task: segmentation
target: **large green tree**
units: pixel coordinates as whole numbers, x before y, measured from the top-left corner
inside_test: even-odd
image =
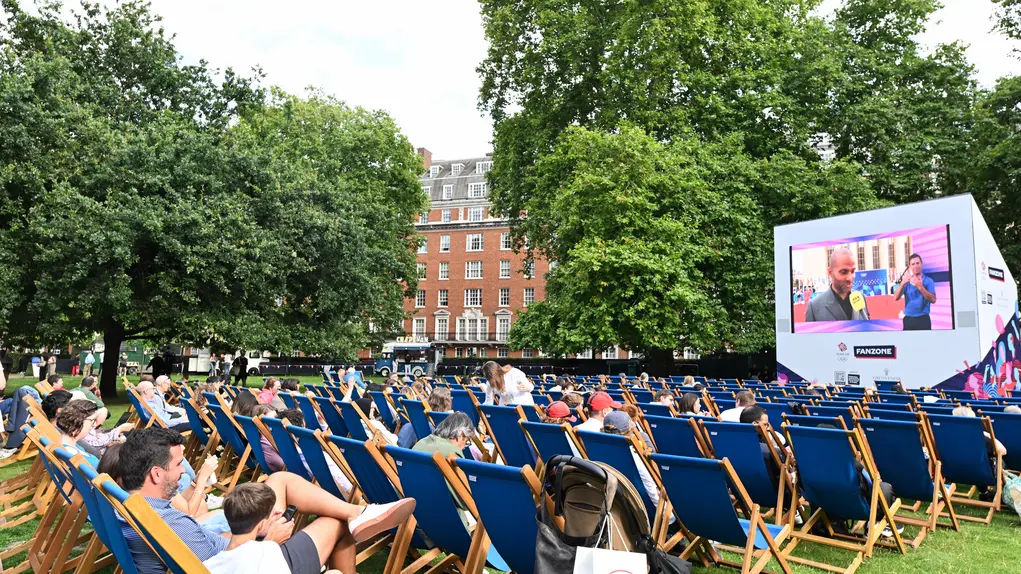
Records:
[[[351,353],[369,339],[370,324],[380,334],[398,328],[404,276],[414,278],[409,252],[411,221],[424,202],[416,177],[421,167],[410,145],[386,115],[352,109],[317,94],[305,100],[277,93],[270,99],[251,79],[207,69],[205,64],[185,66],[144,2],[128,2],[109,9],[86,3],[70,23],[61,17],[59,4],[41,4],[37,15],[24,12],[14,0],[3,0],[4,22],[0,32],[0,255],[5,272],[0,284],[0,328],[7,343],[48,344],[87,339],[100,332],[108,345],[101,383],[104,393],[115,395],[116,350],[124,339],[200,342],[215,338],[231,344]],[[376,272],[388,280],[379,290]]]

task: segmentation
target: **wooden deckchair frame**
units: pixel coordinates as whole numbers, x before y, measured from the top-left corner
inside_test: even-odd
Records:
[[[486,433],[492,441],[494,445],[494,451],[500,458],[503,462],[503,464],[507,464],[507,458],[499,443],[499,441],[493,428],[485,414],[477,404],[475,408],[479,411],[480,419],[486,430]],[[528,420],[521,405],[514,405],[513,407],[518,414],[519,420]],[[482,454],[486,454],[484,450]]]
[[[579,454],[583,458],[588,459],[584,446],[574,427],[567,423],[563,423],[559,425],[562,430],[567,436],[569,442],[573,444]],[[532,422],[527,420],[523,421],[519,420],[519,425],[537,455],[536,472],[537,476],[542,476],[544,472],[544,467],[545,463],[544,456],[527,430],[521,423],[524,422]]]
[[[952,485],[951,502],[987,510],[986,516],[982,518],[970,516],[965,514],[957,514],[957,519],[972,522],[977,522],[987,525],[991,524],[993,517],[1001,508],[1003,486],[1005,479],[1005,473],[1003,467],[1003,457],[998,452],[995,457],[994,467],[991,471],[996,479],[995,495],[993,501],[989,502],[973,498],[980,491],[973,484],[967,492],[960,492],[956,483]],[[931,445],[930,458],[935,453],[935,458],[939,458],[938,452],[935,447],[936,441],[926,412],[920,411],[917,415],[922,422],[923,428],[927,430]],[[985,432],[989,435],[990,440],[996,444],[995,433],[989,418],[984,416],[980,418]],[[940,517],[950,517],[950,510],[941,513]]]
[[[235,453],[229,440],[223,437],[219,437],[219,430],[214,423],[212,427],[224,448],[216,473],[219,480],[212,488],[219,490],[225,494],[231,491],[248,469],[247,464],[248,457],[252,456],[251,447],[244,432],[239,423],[233,418],[233,413],[220,394],[214,393],[218,405],[238,434],[246,444],[245,451],[239,454]],[[258,480],[260,472],[258,465],[249,478],[253,481]],[[226,476],[230,477],[227,482],[223,482]]]

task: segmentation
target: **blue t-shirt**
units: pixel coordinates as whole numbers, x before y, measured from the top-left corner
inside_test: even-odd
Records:
[[[914,317],[924,316],[930,314],[930,302],[925,299],[920,290],[908,282],[904,289],[903,294],[905,298],[905,316]],[[934,282],[929,276],[922,275],[922,286],[930,293],[935,294],[935,287]]]

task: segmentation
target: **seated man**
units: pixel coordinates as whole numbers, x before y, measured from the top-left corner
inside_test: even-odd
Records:
[[[5,427],[8,437],[4,447],[0,449],[0,461],[16,454],[20,449],[26,437],[22,429],[29,417],[28,405],[23,400],[25,395],[32,395],[35,400],[40,401],[39,393],[30,385],[25,385],[15,391],[14,396],[0,400],[0,420],[6,414],[7,422]],[[6,389],[6,379],[0,371],[0,395]]]
[[[725,422],[740,422],[742,413],[747,408],[757,403],[753,393],[749,391],[741,391],[736,394],[736,406],[725,410],[720,413],[720,419]]]
[[[281,553],[291,558],[287,563],[292,572],[319,572],[319,567],[328,557],[332,567],[337,567],[344,572],[355,572],[355,545],[396,526],[408,518],[415,506],[414,499],[405,499],[385,505],[356,506],[339,499],[320,488],[290,473],[281,472],[272,474],[263,484],[274,492],[273,513],[278,516],[290,505],[296,506],[301,512],[331,519],[312,532],[301,531],[293,537],[300,540]],[[200,560],[206,561],[228,549],[230,541],[207,530],[191,516],[172,507],[170,500],[176,495],[178,482],[184,470],[183,445],[186,439],[175,431],[157,426],[130,433],[120,453],[121,479],[125,490],[142,496]],[[127,522],[121,521],[120,526],[136,564],[139,574],[164,574],[167,568],[139,534]],[[215,572],[275,572],[280,570],[253,569],[246,552],[232,552],[223,565],[213,562],[208,566]],[[285,542],[289,537],[278,531],[278,524],[271,531],[273,542]],[[325,557],[311,570],[309,561],[303,561],[308,555]],[[274,548],[262,548],[260,554]]]
[[[167,404],[162,394],[158,392],[154,383],[147,381],[141,381],[136,388],[142,400],[146,402],[156,415],[166,426],[179,432],[190,430],[190,426],[184,409]]]
[[[620,409],[607,414],[603,422],[602,433],[627,436],[631,434],[634,428],[634,424],[628,414]],[[657,484],[651,476],[641,456],[632,445],[630,449],[635,465],[643,486],[654,507],[659,504],[659,490]],[[675,521],[672,516],[671,522]]]
[[[108,417],[108,412],[103,401],[99,397],[99,391],[97,379],[91,376],[86,376],[82,381],[80,387],[71,391],[74,399],[79,400],[88,400],[96,404],[98,408],[96,420],[97,422],[97,428],[102,426]]]
[[[666,406],[670,406],[674,405],[675,401],[675,396],[671,391],[663,389],[656,392],[654,398],[656,403]]]
[[[475,428],[467,414],[460,412],[454,412],[438,425],[430,435],[418,441],[414,446],[412,450],[429,453],[438,452],[445,458],[451,454],[463,459],[463,450],[476,434]]]
[[[64,384],[63,380],[61,376],[57,374],[51,374],[46,379],[47,383],[55,390],[64,390]]]

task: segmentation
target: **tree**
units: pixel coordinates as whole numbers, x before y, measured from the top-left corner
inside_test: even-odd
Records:
[[[101,332],[109,351],[105,354],[101,389],[115,396],[117,349],[126,338],[203,343],[213,337],[233,344],[305,346],[350,354],[368,338],[370,324],[382,333],[395,328],[395,309],[403,299],[401,277],[415,277],[408,253],[413,218],[424,202],[415,174],[422,169],[408,142],[385,115],[353,110],[318,96],[305,101],[277,93],[269,102],[254,80],[225,71],[219,82],[205,64],[186,67],[144,3],[129,2],[108,10],[88,3],[70,24],[60,19],[58,4],[43,4],[38,15],[27,14],[12,0],[2,0],[7,19],[0,33],[0,179],[0,235],[6,274],[0,285],[0,323],[5,341],[32,344],[81,340]],[[386,289],[372,290],[378,265],[390,281]]]

